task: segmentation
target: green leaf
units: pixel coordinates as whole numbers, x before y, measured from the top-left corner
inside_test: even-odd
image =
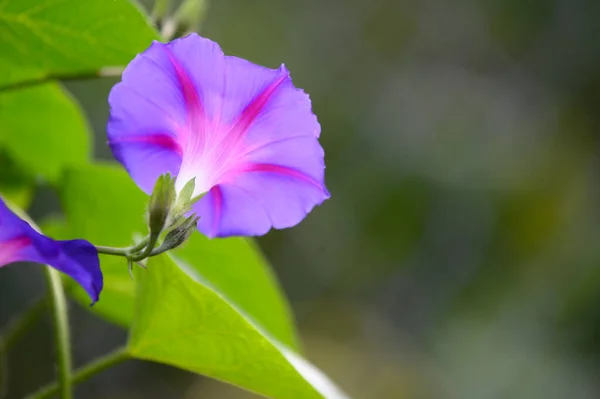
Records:
[[[33,182],[31,178],[20,169],[8,155],[4,149],[0,149],[0,165],[3,165],[0,169],[0,195],[17,206],[24,209],[28,206],[32,198],[33,192]]]
[[[286,302],[268,265],[259,252],[244,239],[236,238],[220,240],[209,240],[197,233],[174,254],[180,262],[190,264],[207,286],[215,287],[226,298],[248,314],[253,320],[286,345],[295,348],[297,344],[294,327]],[[145,235],[148,231],[143,219],[148,197],[138,189],[124,170],[119,167],[110,165],[88,165],[67,172],[64,177],[60,193],[68,228],[68,236],[58,237],[63,239],[77,237],[87,239],[95,244],[122,247],[131,245],[133,234]],[[75,294],[85,307],[118,324],[128,326],[133,315],[134,297],[134,283],[129,276],[124,258],[102,255],[101,264],[105,278],[105,287],[97,304],[90,308],[84,292],[76,287]]]
[[[190,270],[206,285],[212,287],[238,306],[247,314],[251,316],[277,339],[292,348],[298,348],[298,343],[290,310],[269,267],[265,266],[266,261],[251,240],[243,238],[209,239],[197,232],[181,247],[172,252],[174,258],[181,264],[188,264]]]
[[[158,39],[157,34],[137,7],[126,0],[4,0],[0,4],[0,82],[0,86],[14,85],[22,82],[59,76],[89,74],[107,66],[124,66],[138,53],[147,48],[153,39]]]
[[[271,337],[255,324],[239,309],[218,292],[202,282],[194,279],[195,273],[186,266],[182,269],[165,254],[150,260],[147,271],[140,270],[136,277],[139,281],[135,316],[128,346],[131,355],[138,358],[160,362],[215,378],[272,398],[298,399],[323,398],[336,399],[345,397],[320,371]]]
[[[73,239],[69,233],[66,222],[63,218],[57,215],[51,215],[46,217],[38,223],[39,227],[43,233],[45,235],[56,240],[64,240]]]
[[[26,186],[20,186],[16,187],[11,185],[5,186],[5,182],[0,180],[0,196],[21,208],[27,208],[31,201],[33,193],[31,188]]]
[[[69,236],[59,238],[83,238],[97,245],[124,247],[133,244],[133,234],[146,234],[147,230],[144,220],[145,205],[148,199],[146,195],[138,189],[124,171],[115,165],[89,165],[67,171],[63,177],[60,196],[66,219],[66,232]],[[78,287],[73,288],[73,296],[87,308],[108,320],[125,327],[129,325],[133,314],[134,292],[134,283],[128,273],[126,260],[121,257],[101,255],[101,265],[104,276],[104,287],[98,303],[91,307],[84,291]]]
[[[79,107],[66,91],[56,83],[48,83],[40,85],[28,87],[17,90],[0,91],[0,146],[4,147],[13,161],[31,176],[41,176],[52,182],[58,181],[62,168],[69,166],[77,166],[87,162],[91,151],[87,124]]]

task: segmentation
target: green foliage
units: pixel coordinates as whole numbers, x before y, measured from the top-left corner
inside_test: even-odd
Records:
[[[65,238],[74,237],[84,238],[98,245],[127,246],[133,244],[133,233],[144,235],[147,231],[144,220],[144,212],[147,196],[136,187],[126,173],[116,166],[102,165],[92,165],[69,170],[65,173],[60,190],[60,197],[66,217]],[[125,327],[129,325],[133,313],[134,285],[127,271],[127,266],[124,258],[105,255],[100,257],[104,277],[104,288],[101,294],[101,300],[90,309],[89,298],[79,286],[73,285],[73,293],[82,305],[110,321]]]
[[[84,2],[76,0],[5,0],[0,3],[0,104],[0,144],[17,164],[33,176],[40,176],[52,182],[56,181],[63,167],[77,165],[86,161],[90,153],[89,134],[87,124],[77,104],[58,84],[52,82],[42,83],[44,78],[75,76],[93,76],[105,67],[126,65],[137,53],[143,51],[157,35],[140,11],[127,0],[89,0]]]
[[[76,101],[53,79],[100,76],[106,67],[123,66],[158,37],[137,8],[126,0],[0,0],[0,185],[0,194],[21,207],[29,205],[35,183],[48,183],[57,188],[64,216],[46,218],[41,224],[44,233],[58,239],[83,238],[97,245],[126,248],[148,233],[146,211],[148,196],[139,190],[121,167],[91,162],[90,128]],[[273,398],[343,398],[342,394],[315,368],[297,355],[298,341],[289,307],[267,262],[251,240],[236,238],[210,240],[196,232],[177,250],[149,259],[147,271],[136,267],[136,281],[130,277],[126,258],[101,254],[104,287],[98,303],[90,308],[88,295],[68,277],[64,277],[68,291],[85,308],[108,321],[130,329],[128,352],[135,357],[164,363],[219,379]],[[185,214],[192,202],[193,181],[175,207]],[[174,203],[174,193],[170,192],[155,201],[161,206]],[[159,215],[156,226],[164,224],[166,215]]]
[[[241,310],[227,300],[217,291],[204,284],[192,266],[179,262],[179,266],[166,256],[162,255],[151,260],[147,271],[141,270],[137,274],[139,282],[136,310],[129,343],[129,351],[134,357],[165,363],[225,381],[270,397],[291,399],[302,398],[321,398],[322,394],[299,372],[305,372],[304,368],[296,368],[291,354],[250,321]],[[332,389],[327,381],[320,381],[319,389]],[[342,398],[341,394],[328,394],[329,398]]]
[[[147,271],[139,269],[136,278],[140,283],[136,299],[135,281],[130,278],[124,258],[102,255],[101,262],[106,284],[100,301],[90,309],[89,299],[79,286],[71,284],[74,297],[86,308],[112,322],[131,328],[130,352],[136,357],[162,362],[217,378],[272,397],[303,398],[321,397],[285,356],[298,356],[283,347],[297,348],[297,340],[288,307],[265,260],[249,240],[238,238],[209,240],[196,232],[186,244],[172,254],[150,259]],[[132,231],[145,235],[144,207],[149,198],[139,190],[121,168],[110,165],[91,165],[67,171],[60,192],[67,222],[63,226],[55,220],[45,225],[46,231],[66,237],[81,237],[96,243],[122,247],[132,244]]]
[[[94,73],[104,67],[126,65],[136,53],[142,52],[157,35],[140,11],[127,0],[61,0],[3,0],[0,6],[0,37],[2,41],[0,56],[0,87],[25,81],[60,75],[77,75]]]
[[[0,165],[3,165],[0,169],[0,194],[3,198],[7,199],[12,203],[22,208],[26,208],[32,198],[32,191],[31,187],[32,183],[32,179],[24,172],[17,167],[12,159],[8,155],[5,150],[0,148]]]
[[[195,272],[202,276],[206,284],[213,286],[242,309],[274,336],[291,347],[296,347],[296,340],[292,321],[284,300],[267,264],[259,253],[246,240],[234,238],[219,240],[209,240],[196,233],[183,247],[174,253],[177,258],[194,266]],[[68,237],[82,237],[96,244],[122,247],[132,245],[134,232],[141,236],[147,234],[144,219],[144,212],[148,197],[138,189],[125,172],[120,167],[109,165],[91,165],[70,170],[65,174],[60,194],[66,216]],[[129,276],[124,258],[102,255],[101,263],[105,279],[105,286],[99,302],[90,309],[111,321],[128,327],[133,313],[134,283]],[[76,296],[87,309],[89,300],[80,287],[73,287]]]
[[[62,167],[79,165],[87,162],[90,152],[90,143],[88,127],[79,107],[57,83],[48,83],[15,90],[0,91],[0,143],[17,163],[31,175],[39,175],[52,182],[58,180]]]
[[[225,296],[231,302],[235,304],[281,342],[293,348],[297,348],[298,344],[291,314],[270,268],[265,266],[266,262],[252,240],[244,238],[209,239],[199,234],[194,234],[183,246],[170,253],[173,258],[181,264],[186,263],[194,272],[196,277]]]

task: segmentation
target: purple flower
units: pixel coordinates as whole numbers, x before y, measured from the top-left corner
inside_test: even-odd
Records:
[[[158,176],[167,172],[177,176],[176,185],[178,193],[188,181],[195,177],[195,195],[207,193],[193,208],[200,218],[197,228],[207,236],[263,235],[272,227],[280,229],[295,226],[314,208],[330,196],[324,184],[324,152],[318,141],[320,126],[312,111],[309,96],[295,87],[285,66],[275,70],[262,67],[233,56],[225,56],[217,44],[195,34],[165,44],[155,42],[144,52],[136,57],[124,71],[121,82],[112,89],[109,99],[111,111],[107,129],[110,146],[115,156],[125,167],[139,187],[149,195]]]
[[[103,279],[99,264],[98,254],[94,246],[85,240],[55,241],[37,232],[25,221],[21,219],[10,210],[0,198],[0,267],[16,262],[25,261],[46,264],[70,276],[85,289],[94,303],[98,301],[100,292],[103,286]]]

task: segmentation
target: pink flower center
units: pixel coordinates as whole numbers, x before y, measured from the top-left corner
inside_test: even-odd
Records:
[[[0,242],[0,267],[20,260],[20,251],[24,248],[31,244],[31,240],[27,237],[23,236],[22,237],[18,237],[8,240]]]
[[[186,105],[188,118],[186,125],[177,132],[178,143],[182,151],[182,161],[176,183],[178,193],[191,178],[195,178],[195,186],[194,195],[198,195],[209,191],[212,187],[225,182],[245,170],[245,156],[251,150],[244,141],[245,136],[249,128],[264,110],[266,105],[282,83],[290,77],[287,73],[276,78],[260,91],[246,106],[237,118],[231,123],[225,124],[216,120],[210,120],[205,111],[201,99],[191,78],[169,51],[165,50],[174,68]]]

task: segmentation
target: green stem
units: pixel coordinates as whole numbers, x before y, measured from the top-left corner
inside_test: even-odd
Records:
[[[78,384],[87,380],[91,377],[130,358],[126,348],[120,348],[98,359],[78,370],[74,374],[72,380],[73,384]],[[51,397],[59,392],[59,383],[53,383],[28,396],[26,399],[43,399]]]
[[[145,248],[148,244],[150,240],[150,235],[147,235],[137,244],[130,247],[129,248],[130,253],[135,253],[140,251]]]
[[[153,21],[158,22],[162,21],[168,14],[171,7],[171,1],[169,0],[156,0],[151,14]]]
[[[123,248],[118,248],[106,246],[95,245],[96,250],[101,254],[105,254],[118,256],[131,257],[131,255],[136,253],[142,250],[147,246],[150,241],[150,236],[145,236],[139,243],[129,247]]]
[[[96,250],[101,254],[113,255],[118,256],[122,256],[127,257],[129,253],[128,248],[116,248],[112,247],[95,245]]]
[[[70,80],[82,80],[109,77],[120,77],[125,67],[116,66],[114,67],[107,67],[96,70],[83,71],[76,73],[60,73],[50,74],[14,83],[9,83],[4,85],[0,85],[0,93],[3,92],[15,90],[46,83],[55,80],[61,80],[65,81]]]
[[[151,252],[148,256],[148,257],[152,257],[157,256],[168,251],[175,248],[167,246],[160,246],[151,251]]]
[[[72,399],[71,368],[71,357],[68,320],[66,297],[63,288],[61,276],[59,272],[49,267],[44,267],[51,301],[51,310],[53,319],[55,334],[55,342],[57,350],[58,382],[58,390],[62,399]]]
[[[147,244],[144,250],[138,255],[130,256],[129,259],[134,262],[141,261],[147,258],[155,247],[158,241],[160,234],[161,233],[158,234],[154,233],[149,235],[149,239]]]

